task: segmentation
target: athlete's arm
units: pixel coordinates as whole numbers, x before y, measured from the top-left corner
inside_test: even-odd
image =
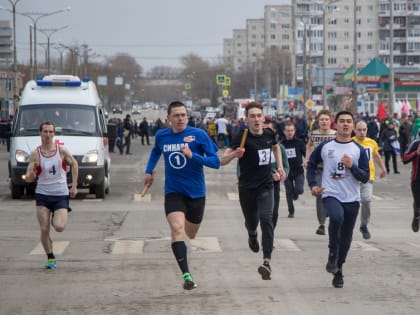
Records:
[[[280,147],[278,143],[277,143],[272,146],[273,153],[277,163],[278,168],[277,170],[280,174],[281,181],[283,182],[286,178],[286,174],[283,168],[282,154],[281,153]]]
[[[67,165],[71,166],[72,178],[72,182],[71,187],[69,193],[70,193],[70,197],[74,198],[77,194],[78,174],[78,165],[77,161],[72,155],[67,148],[63,147],[59,147],[60,152],[63,156],[63,158]]]
[[[352,163],[351,167],[349,167],[350,171],[355,178],[359,181],[363,183],[365,183],[369,181],[370,173],[368,157],[365,150],[366,149],[360,148],[361,151],[357,165],[354,164],[356,163]]]
[[[418,140],[413,141],[409,146],[402,159],[402,161],[405,165],[406,164],[412,161],[419,153],[416,153],[419,151],[420,143],[420,139],[416,139]]]
[[[373,157],[375,162],[380,166],[381,170],[380,178],[384,178],[387,174],[385,166],[383,161],[379,153],[377,152],[373,152]]]
[[[38,164],[39,166],[38,155],[38,154],[36,150],[32,152],[29,158],[29,164],[26,171],[25,180],[26,182],[31,183],[35,181],[37,175],[37,171],[36,170]]]
[[[308,184],[311,189],[316,186],[316,187],[320,187],[320,183],[317,182],[316,177],[316,173],[318,165],[322,162],[322,158],[321,153],[324,143],[322,143],[316,147],[313,151],[309,157],[309,159],[307,165],[307,170],[306,175]]]
[[[186,157],[191,159],[201,165],[216,169],[220,168],[220,160],[217,154],[217,148],[213,140],[211,140],[209,136],[203,132],[203,140],[201,144],[201,148],[204,152],[204,155],[198,154],[200,153],[193,152],[187,147],[183,147],[182,150],[183,153]]]

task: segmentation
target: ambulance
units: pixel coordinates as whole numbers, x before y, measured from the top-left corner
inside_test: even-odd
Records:
[[[49,75],[37,80],[31,80],[25,85],[12,125],[10,154],[8,163],[11,197],[16,200],[25,194],[30,195],[34,193],[35,185],[26,183],[24,179],[30,154],[41,144],[39,129],[41,123],[48,120],[55,123],[55,143],[67,147],[79,164],[78,188],[88,188],[90,194],[95,194],[97,198],[104,198],[109,191],[110,185],[110,175],[111,161],[108,149],[108,135],[105,117],[105,110],[102,106],[95,84],[88,79],[80,80],[78,76],[66,75]],[[68,183],[71,183],[71,171],[68,169]]]

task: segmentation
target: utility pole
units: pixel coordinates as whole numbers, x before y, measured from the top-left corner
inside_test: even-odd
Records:
[[[390,52],[389,57],[390,55],[389,80],[389,97],[390,103],[388,107],[388,112],[390,116],[394,113],[395,108],[395,89],[393,62],[393,45],[393,36],[394,38],[393,29],[394,31],[393,22],[394,15],[393,12],[393,0],[389,0],[390,6],[390,45],[389,43],[390,48]]]
[[[353,73],[353,79],[354,77],[353,86],[353,97],[352,102],[351,111],[353,114],[357,114],[358,96],[358,91],[357,70],[357,39],[357,0],[354,0],[354,7],[353,24],[354,22],[353,30],[354,34],[353,41],[354,56],[353,68],[354,66]]]

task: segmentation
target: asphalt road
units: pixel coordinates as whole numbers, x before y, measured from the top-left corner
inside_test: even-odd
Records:
[[[317,224],[314,202],[307,189],[296,203],[295,219],[288,219],[284,191],[282,187],[279,224],[276,229],[272,281],[262,281],[256,270],[263,256],[249,251],[241,212],[238,204],[234,163],[217,170],[206,170],[208,192],[205,218],[197,240],[188,242],[190,267],[199,287],[187,292],[182,289],[181,276],[171,251],[167,224],[164,217],[162,195],[163,177],[162,162],[158,167],[154,184],[144,198],[139,198],[145,165],[151,146],[142,146],[138,137],[132,144],[134,155],[112,154],[111,191],[105,200],[96,200],[83,191],[71,203],[73,210],[66,230],[62,233],[52,233],[58,264],[56,270],[44,270],[43,265],[46,259],[39,246],[39,230],[35,215],[34,200],[30,197],[12,201],[7,185],[7,155],[4,145],[0,147],[0,314],[247,314],[420,314],[420,234],[411,232],[412,201],[409,189],[409,166],[400,166],[401,173],[376,181],[370,229],[372,237],[368,242],[363,240],[359,231],[355,229],[353,246],[344,269],[344,289],[334,289],[331,284],[332,276],[325,271],[327,252],[327,236],[315,235]]]

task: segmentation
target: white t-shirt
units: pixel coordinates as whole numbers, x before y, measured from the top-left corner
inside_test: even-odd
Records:
[[[215,123],[217,126],[218,135],[219,134],[226,134],[227,132],[227,128],[228,122],[225,118],[221,117],[221,118],[216,119]]]

